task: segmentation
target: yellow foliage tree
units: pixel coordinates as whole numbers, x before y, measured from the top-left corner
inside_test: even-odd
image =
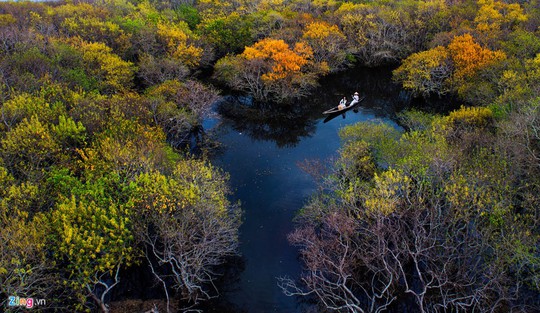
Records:
[[[157,34],[159,39],[166,43],[166,50],[168,55],[173,58],[180,61],[189,67],[194,67],[198,66],[202,55],[203,49],[195,46],[189,42],[190,40],[188,35],[189,29],[186,23],[171,24],[157,24]]]
[[[13,15],[9,14],[0,14],[0,27],[4,27],[9,26],[15,24],[17,20],[16,19]]]
[[[445,47],[439,46],[438,47],[425,51],[413,54],[403,61],[402,65],[393,72],[394,79],[401,82],[404,88],[411,90],[416,94],[426,95],[433,94],[443,95],[450,91],[447,80],[452,74],[452,69],[449,60],[448,50]]]
[[[366,197],[364,204],[368,213],[375,214],[381,213],[385,215],[391,214],[398,210],[401,203],[408,198],[408,194],[411,189],[411,179],[399,170],[390,169],[379,175],[375,172],[374,179],[375,186]]]
[[[109,126],[102,134],[98,135],[92,147],[78,151],[82,159],[81,164],[86,171],[88,176],[92,176],[98,173],[114,173],[130,180],[142,172],[146,172],[157,166],[166,159],[166,154],[165,137],[163,132],[160,128],[147,126],[122,118],[114,118],[111,122]]]
[[[234,3],[230,1],[212,0],[198,0],[198,7],[201,11],[201,15],[205,18],[216,17],[223,17],[233,12],[234,10]]]
[[[0,154],[8,169],[18,178],[30,178],[40,174],[56,162],[59,158],[60,152],[60,147],[58,143],[55,139],[50,129],[50,125],[42,123],[35,114],[29,119],[25,118],[10,131],[6,135],[0,142],[2,149]]]
[[[227,196],[226,175],[206,162],[198,160],[180,160],[169,177],[157,172],[150,172],[139,175],[131,186],[135,199],[135,209],[138,216],[135,229],[146,248],[147,257],[156,259],[162,267],[167,268],[165,273],[149,264],[155,277],[163,283],[166,292],[168,286],[180,291],[183,299],[195,304],[210,297],[210,293],[206,290],[206,286],[211,286],[213,279],[212,269],[224,262],[224,256],[235,254],[238,242],[237,229],[240,217],[238,207],[229,203]]]
[[[124,32],[119,25],[113,22],[104,20],[94,17],[68,17],[63,21],[62,26],[69,35],[81,37],[88,41],[95,42],[104,42],[109,46],[117,53],[125,53],[130,47],[131,34]]]
[[[124,91],[131,86],[134,73],[133,63],[122,60],[117,54],[113,53],[112,49],[103,43],[99,42],[87,42],[78,38],[71,40],[71,45],[82,51],[86,71],[92,76],[100,80],[100,89],[102,92],[109,93]]]
[[[314,22],[307,25],[302,37],[314,49],[314,60],[317,62],[326,64],[329,68],[330,71],[339,69],[343,64],[345,60],[346,54],[345,46],[346,42],[346,37],[336,25],[332,25],[325,22]]]
[[[66,262],[70,278],[65,283],[81,295],[82,304],[86,298],[86,295],[90,295],[103,312],[108,312],[105,302],[105,295],[119,282],[119,271],[122,266],[130,264],[134,258],[132,243],[130,212],[127,206],[119,205],[113,202],[98,198],[98,202],[86,199],[76,199],[73,195],[72,199],[64,199],[50,215],[50,222],[54,230],[51,236],[55,246],[55,256],[61,262]],[[91,194],[103,192],[98,186],[95,191],[93,185],[87,193]]]
[[[415,32],[420,31],[422,22],[414,21],[413,15],[403,8],[407,5],[401,3],[406,1],[404,1],[393,1],[387,2],[383,5],[375,2],[367,2],[360,4],[354,4],[350,2],[344,2],[335,13],[339,20],[339,24],[347,37],[350,50],[354,55],[356,59],[369,66],[374,66],[392,63],[406,57],[413,51],[417,49],[414,39],[416,35]],[[415,8],[415,14],[419,14],[418,8]]]
[[[446,124],[454,127],[459,126],[466,126],[469,128],[484,128],[492,125],[494,117],[492,112],[489,108],[481,107],[461,107],[459,110],[453,111],[446,117],[443,118]]]
[[[528,17],[524,12],[523,8],[517,3],[505,3],[501,1],[489,0],[478,0],[479,9],[476,17],[474,21],[476,24],[476,29],[485,35],[495,37],[498,35],[501,30],[511,30],[519,23],[526,21]]]
[[[48,255],[46,240],[48,229],[47,224],[43,222],[42,213],[37,213],[36,203],[39,197],[39,186],[29,182],[17,183],[15,178],[9,174],[6,168],[0,165],[0,230],[0,278],[0,293],[7,295],[25,295],[38,294],[45,299],[50,297],[51,301],[47,300],[47,306],[58,305],[58,300],[52,300],[52,294],[57,291],[55,282],[57,278],[51,270],[55,265]],[[0,300],[0,306],[7,307],[7,297]],[[42,307],[41,310],[45,310],[49,307]],[[8,309],[7,312],[13,312]]]

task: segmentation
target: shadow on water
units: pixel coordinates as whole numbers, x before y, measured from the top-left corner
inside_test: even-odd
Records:
[[[326,123],[338,117],[339,116],[345,119],[347,115],[347,112],[342,112],[344,113],[334,113],[327,116],[323,121],[323,123]],[[360,111],[357,109],[353,109],[352,112],[357,113]]]
[[[245,258],[239,256],[237,257],[229,257],[225,265],[219,268],[216,272],[218,274],[218,278],[215,283],[221,294],[228,294],[236,292],[235,288],[238,288],[240,280],[240,275],[245,269]],[[240,309],[239,307],[225,298],[218,295],[218,297],[213,298],[203,303],[199,308],[205,312],[212,313],[248,313],[248,311]]]
[[[315,130],[315,120],[311,115],[312,113],[307,104],[301,102],[289,107],[270,107],[266,104],[263,105],[254,103],[247,98],[227,96],[219,105],[218,112],[232,122],[235,130],[257,140],[266,140],[275,142],[278,147],[291,147],[296,145],[302,138],[311,136]]]
[[[294,147],[304,138],[311,137],[315,133],[317,122],[324,116],[320,113],[337,105],[341,98],[347,97],[348,101],[352,100],[352,94],[356,91],[367,96],[361,106],[370,109],[376,116],[387,118],[389,112],[394,112],[411,104],[411,98],[391,81],[391,68],[373,69],[361,68],[363,69],[353,69],[325,77],[320,83],[320,87],[315,90],[311,96],[298,100],[291,104],[257,103],[248,97],[226,96],[218,105],[218,112],[230,122],[235,130],[256,140],[273,141],[279,147]],[[330,119],[338,116],[329,116]],[[355,109],[356,114],[359,109]]]

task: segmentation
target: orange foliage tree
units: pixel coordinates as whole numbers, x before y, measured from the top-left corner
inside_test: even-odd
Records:
[[[469,33],[464,35],[455,37],[447,47],[454,67],[454,71],[451,80],[452,86],[463,99],[475,103],[489,103],[490,99],[495,99],[497,91],[496,82],[502,73],[497,73],[497,67],[502,61],[506,59],[506,54],[502,51],[493,51],[478,44]]]
[[[292,51],[283,40],[268,39],[264,39],[250,47],[246,47],[241,57],[248,61],[255,60],[263,60],[269,62],[271,66],[271,70],[262,75],[262,79],[268,81],[273,81],[287,78],[288,77],[300,72],[302,68],[308,63],[308,59],[313,55],[312,48],[302,43],[297,43]]]
[[[463,34],[465,35],[455,37],[448,46],[448,49],[454,65],[454,79],[459,80],[463,78],[472,76],[479,70],[506,58],[504,52],[500,51],[493,51],[489,49],[481,47],[478,43],[476,43],[470,34]]]
[[[311,47],[305,43],[296,43],[292,49],[282,40],[266,38],[249,47],[246,47],[243,53],[237,56],[228,56],[219,60],[216,66],[216,76],[234,88],[250,92],[258,100],[274,100],[281,101],[304,96],[308,90],[316,84],[316,76],[320,72],[316,64],[312,61],[313,51]]]
[[[413,54],[403,61],[401,66],[394,71],[394,79],[402,83],[403,87],[410,90],[414,93],[423,95],[436,94],[440,95],[450,92],[456,92],[460,95],[473,94],[472,89],[477,88],[479,93],[494,93],[489,88],[485,90],[481,89],[489,85],[487,75],[481,75],[507,58],[503,51],[494,51],[479,45],[469,33],[456,37],[445,47],[439,46],[429,50]],[[482,96],[492,96],[492,94],[485,94]]]

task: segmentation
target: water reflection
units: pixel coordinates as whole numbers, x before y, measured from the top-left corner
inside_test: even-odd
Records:
[[[315,130],[315,118],[310,116],[313,112],[309,109],[308,105],[301,104],[291,107],[272,107],[267,104],[256,104],[244,101],[240,98],[230,96],[223,99],[219,106],[219,113],[230,120],[233,124],[234,129],[256,140],[265,140],[274,141],[278,147],[294,147],[302,138],[311,136]]]
[[[340,147],[338,132],[343,127],[357,122],[378,119],[391,123],[396,111],[409,103],[409,99],[400,94],[400,89],[392,82],[390,70],[357,69],[325,78],[312,96],[293,105],[286,106],[268,103],[253,103],[249,98],[228,96],[218,105],[222,121],[214,125],[213,131],[225,149],[212,161],[230,174],[230,183],[234,191],[233,201],[240,200],[244,211],[244,222],[240,230],[240,251],[245,262],[245,268],[223,293],[212,305],[215,309],[210,312],[287,313],[302,312],[302,304],[284,295],[277,285],[276,277],[284,276],[299,277],[302,265],[298,262],[298,251],[287,242],[287,234],[293,230],[293,217],[314,192],[316,187],[311,177],[295,165],[308,159],[326,159],[335,156]],[[325,122],[323,112],[337,105],[340,99],[345,96],[350,100],[355,90],[366,97],[361,104],[347,112],[345,118],[336,115]]]
[[[346,118],[347,114],[347,112],[342,112],[344,113],[336,113],[328,115],[324,120],[323,123],[326,123],[330,121],[339,116],[340,116],[344,119]],[[353,109],[352,112],[357,113],[360,111],[357,109]]]
[[[256,140],[274,141],[278,147],[294,147],[304,138],[311,137],[315,133],[317,122],[324,117],[322,112],[337,105],[340,99],[346,96],[350,102],[353,94],[356,90],[367,97],[358,107],[369,108],[377,117],[387,118],[389,112],[394,112],[410,103],[411,99],[397,85],[392,82],[390,69],[354,69],[340,74],[328,76],[321,81],[321,86],[310,97],[299,100],[293,104],[255,103],[249,97],[227,96],[218,104],[218,111],[235,130]],[[326,122],[338,116],[346,117],[346,115],[338,114],[327,117]],[[360,109],[356,108],[345,114],[353,114],[358,113]]]

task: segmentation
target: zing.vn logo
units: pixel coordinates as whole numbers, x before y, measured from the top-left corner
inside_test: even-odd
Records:
[[[8,300],[8,306],[17,307],[21,307],[32,308],[35,306],[42,306],[46,305],[46,299],[23,298],[16,296],[9,296]]]

